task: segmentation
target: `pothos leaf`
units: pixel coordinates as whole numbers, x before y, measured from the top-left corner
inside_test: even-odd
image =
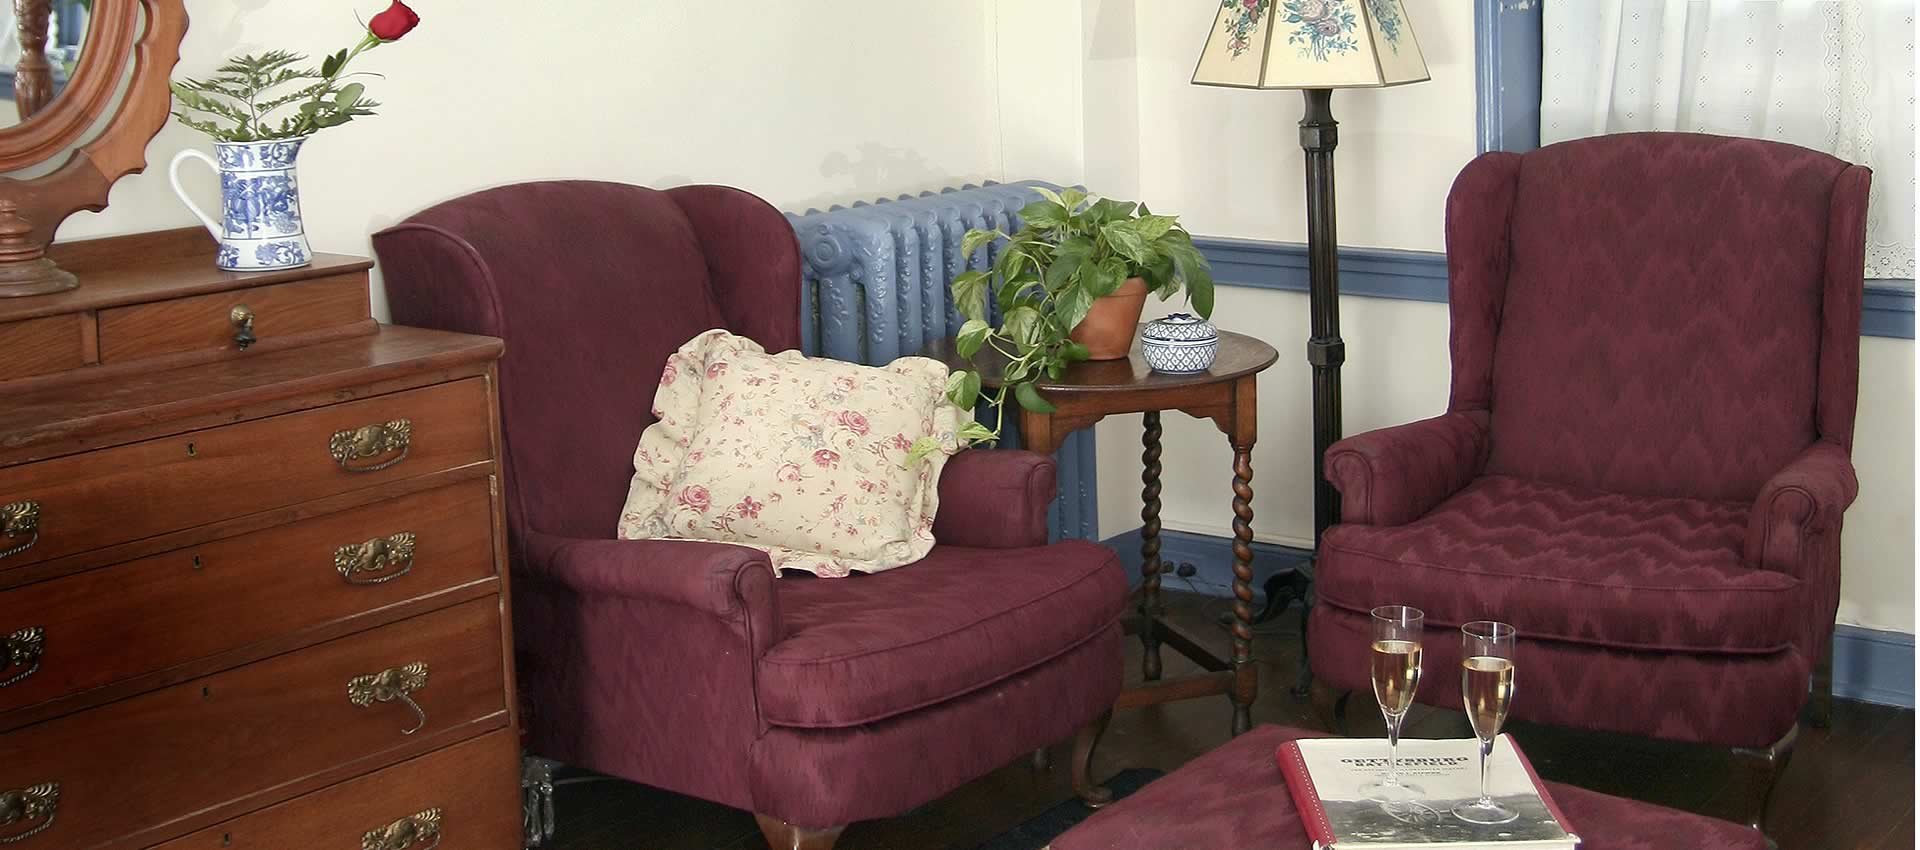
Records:
[[[968,444],[973,444],[983,442],[997,442],[999,434],[995,431],[976,421],[969,421],[958,432],[959,439]]]
[[[1030,412],[1039,413],[1053,413],[1056,408],[1041,395],[1035,385],[1029,381],[1014,385],[1016,400],[1022,408]]]
[[[986,315],[987,271],[970,271],[956,275],[950,285],[956,308],[964,318],[984,320]]]
[[[962,326],[956,336],[956,347],[959,354],[964,358],[970,359],[978,352],[992,332],[992,328],[986,321],[979,319],[968,319]]]
[[[1142,235],[1133,221],[1115,221],[1104,224],[1101,229],[1101,233],[1117,252],[1137,265],[1145,265],[1153,259],[1153,249],[1149,240]]]
[[[1031,202],[1019,211],[1019,215],[1027,227],[1045,229],[1058,227],[1066,222],[1068,211],[1063,205],[1048,200]]]
[[[1029,187],[1039,194],[1047,200],[1060,205],[1064,208],[1068,206],[1061,195],[1046,187],[1037,185]]]
[[[915,440],[911,445],[903,466],[908,469],[912,469],[916,467],[930,455],[942,451],[942,447],[938,438],[931,436],[925,436]]]
[[[1070,332],[1082,322],[1092,306],[1095,298],[1083,283],[1068,285],[1057,294],[1054,301],[1054,313],[1061,327]]]
[[[990,244],[997,239],[1005,238],[1005,235],[996,230],[971,230],[962,237],[962,257],[969,257],[982,247]]]
[[[1022,305],[1007,312],[1002,325],[1002,332],[1023,348],[1028,348],[1038,343],[1044,318],[1038,309],[1032,306]]]
[[[965,410],[972,410],[977,403],[981,387],[981,377],[977,371],[955,371],[950,375],[946,389],[946,396],[955,406]]]

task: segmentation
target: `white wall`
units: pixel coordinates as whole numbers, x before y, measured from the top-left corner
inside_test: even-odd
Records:
[[[1187,82],[1216,0],[990,0],[937,4],[860,0],[756,4],[752,14],[715,16],[706,3],[573,0],[562,14],[529,16],[524,4],[492,0],[415,0],[426,22],[404,42],[363,57],[385,114],[322,135],[304,151],[301,172],[311,239],[319,250],[367,254],[369,234],[430,204],[483,187],[536,178],[589,177],[663,186],[709,181],[744,186],[787,210],[991,178],[1077,182],[1177,213],[1199,234],[1305,241],[1297,94],[1196,88]],[[1454,0],[1408,0],[1433,81],[1400,89],[1339,92],[1339,234],[1344,244],[1440,251],[1445,190],[1475,149],[1472,5]],[[1866,340],[1859,429],[1862,498],[1848,516],[1843,622],[1913,632],[1913,343]],[[1215,314],[1221,326],[1274,341],[1282,359],[1263,379],[1254,504],[1258,538],[1299,546],[1311,533],[1306,297],[1299,294],[1226,287]],[[1444,408],[1448,371],[1444,305],[1349,297],[1343,302],[1345,423],[1349,433],[1429,416]],[[281,0],[194,0],[181,73],[200,74],[233,53],[283,46],[319,53],[356,37],[348,7]],[[1212,426],[1167,416],[1166,526],[1218,535],[1228,529],[1229,452]],[[181,148],[207,144],[193,133],[171,126],[149,146],[150,173],[120,182],[105,213],[75,215],[61,232],[66,239],[192,224],[166,187],[164,164]],[[1118,417],[1100,425],[1102,533],[1134,529],[1138,524],[1138,417]],[[204,204],[214,200],[212,177],[190,176]]]
[[[406,40],[363,55],[354,67],[386,75],[369,83],[370,95],[386,104],[381,115],[325,132],[304,148],[300,171],[310,238],[316,250],[368,254],[370,234],[428,205],[488,186],[534,179],[589,177],[663,187],[698,182],[726,183],[750,189],[785,210],[977,181],[1000,174],[991,17],[984,3],[919,4],[876,0],[759,4],[718,14],[710,3],[575,0],[538,11],[508,0],[410,0],[424,21]],[[194,0],[179,75],[201,75],[233,54],[281,47],[319,54],[351,44],[358,36],[353,5],[292,0]],[[167,187],[165,164],[182,147],[209,145],[204,137],[172,124],[148,147],[149,173],[119,182],[106,212],[76,214],[60,232],[65,239],[193,224]],[[215,177],[192,165],[187,179],[204,207],[217,201]],[[383,4],[360,4],[363,16]]]

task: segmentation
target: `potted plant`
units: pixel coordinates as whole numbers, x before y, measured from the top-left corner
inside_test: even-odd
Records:
[[[986,396],[1001,412],[990,437],[998,437],[1008,390],[1024,409],[1047,413],[1053,409],[1034,386],[1037,379],[1061,377],[1070,362],[1127,357],[1148,292],[1165,299],[1184,292],[1196,314],[1209,318],[1213,307],[1213,282],[1207,262],[1176,217],[1152,214],[1143,204],[1093,197],[1072,188],[1059,193],[1035,186],[1043,198],[1020,210],[1024,226],[1011,236],[995,230],[971,230],[961,245],[967,254],[1004,239],[991,269],[961,273],[950,284],[957,308],[965,320],[957,335],[958,352],[969,359],[988,348],[1007,359],[1000,388]],[[982,395],[978,371],[954,372],[948,387],[949,399],[964,409],[971,409]],[[988,295],[999,310],[998,326],[988,321]]]

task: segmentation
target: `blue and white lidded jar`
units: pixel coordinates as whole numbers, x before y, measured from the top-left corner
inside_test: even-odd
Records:
[[[217,142],[213,158],[196,149],[183,150],[171,163],[170,178],[176,194],[210,231],[218,243],[216,266],[228,271],[253,271],[299,267],[311,262],[311,250],[305,236],[295,161],[305,138],[239,143]],[[218,221],[207,215],[188,197],[179,180],[179,167],[188,159],[200,159],[215,169],[221,182],[223,215]]]
[[[1148,323],[1141,334],[1143,356],[1154,371],[1169,373],[1192,373],[1205,371],[1215,363],[1219,344],[1219,333],[1213,324],[1187,313],[1174,313],[1164,318]]]

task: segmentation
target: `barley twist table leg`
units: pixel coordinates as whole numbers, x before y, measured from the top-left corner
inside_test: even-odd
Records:
[[[1252,541],[1251,521],[1254,515],[1250,505],[1252,497],[1251,445],[1235,445],[1233,468],[1233,583],[1232,661],[1235,677],[1232,734],[1237,735],[1251,729],[1250,709],[1257,692],[1257,671],[1252,662],[1251,645],[1253,636]]]
[[[1143,416],[1142,531],[1142,567],[1143,581],[1140,607],[1141,621],[1140,635],[1143,645],[1143,676],[1148,681],[1158,680],[1162,673],[1159,637],[1157,631],[1157,620],[1161,612],[1160,602],[1161,494],[1161,437],[1163,433],[1159,411],[1146,411]]]

